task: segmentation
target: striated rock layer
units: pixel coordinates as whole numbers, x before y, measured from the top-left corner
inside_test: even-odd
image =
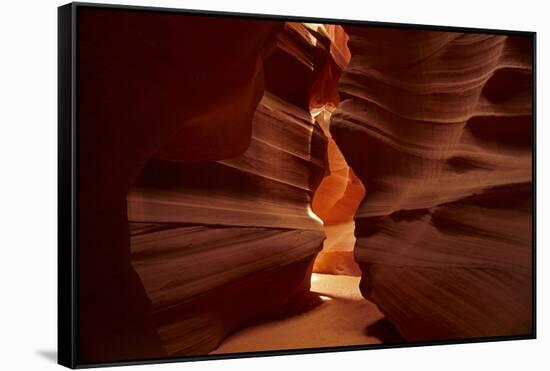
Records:
[[[252,119],[252,135],[246,151],[241,155],[221,160],[190,163],[179,153],[186,149],[187,139],[172,141],[150,160],[139,178],[128,193],[128,218],[131,228],[132,262],[144,285],[152,304],[154,321],[164,347],[169,355],[206,354],[215,349],[227,335],[251,323],[302,311],[318,302],[309,292],[312,265],[325,237],[322,221],[312,212],[311,203],[313,194],[326,173],[327,138],[322,129],[309,113],[310,92],[330,55],[330,40],[327,36],[301,24],[286,23],[274,42],[276,46],[264,63],[265,77],[265,91]]]
[[[150,298],[132,264],[128,226],[126,195],[152,156],[156,154],[165,159],[192,161],[218,160],[236,156],[244,152],[250,143],[252,119],[264,91],[264,63],[283,24],[275,21],[180,15],[124,10],[81,8],[79,12],[79,103],[79,127],[78,131],[79,155],[79,250],[78,254],[79,292],[79,348],[78,360],[82,363],[163,357],[166,351],[153,320],[153,311]]]
[[[328,173],[322,181],[314,195],[312,206],[313,211],[323,220],[325,229],[326,238],[322,250],[317,257],[313,269],[317,273],[340,274],[356,276],[360,276],[361,272],[355,261],[354,250],[356,240],[354,234],[355,224],[353,219],[359,205],[365,195],[365,188],[348,165],[338,147],[332,138],[329,129],[332,110],[329,106],[314,110],[314,115],[328,137],[328,148],[327,152],[328,164]]]
[[[318,43],[324,42],[324,46],[328,51],[323,65],[312,84],[309,96],[309,108],[312,115],[320,125],[328,139],[327,160],[327,167],[325,176],[315,193],[312,205],[313,212],[323,220],[326,236],[322,251],[318,254],[313,267],[314,272],[333,274],[360,275],[360,271],[353,257],[353,250],[355,242],[353,217],[361,200],[364,196],[364,187],[347,164],[338,147],[332,138],[329,130],[331,113],[340,102],[338,84],[342,71],[349,63],[350,53],[347,45],[348,37],[342,27],[337,25],[305,24],[308,29],[324,37],[318,37]]]
[[[326,139],[318,125],[312,122],[308,114],[270,94],[266,93],[259,105],[253,120],[252,142],[243,155],[228,160],[202,163],[196,165],[152,159],[128,195],[128,217],[132,227],[133,264],[142,279],[153,306],[155,321],[168,354],[205,354],[215,348],[227,334],[252,321],[275,315],[301,302],[299,296],[308,292],[312,261],[325,240],[322,224],[311,211],[310,200],[324,173],[324,156],[326,149]]]
[[[526,334],[532,331],[532,219],[532,214],[531,39],[526,37],[472,34],[365,27],[346,27],[352,58],[340,81],[342,103],[332,116],[331,133],[347,161],[369,191],[355,216],[357,241],[355,255],[363,274],[361,290],[365,297],[375,302],[406,339],[411,341]]]

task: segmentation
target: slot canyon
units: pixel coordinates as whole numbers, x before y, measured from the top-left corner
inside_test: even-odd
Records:
[[[86,9],[80,13],[80,254],[80,358],[86,362],[444,340],[529,334],[532,328],[532,84],[531,39],[517,36],[402,29],[368,26],[326,25],[270,20],[144,13]]]

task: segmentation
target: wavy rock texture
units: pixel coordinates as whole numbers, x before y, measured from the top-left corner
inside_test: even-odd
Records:
[[[532,210],[531,39],[520,37],[361,27],[347,27],[352,58],[340,81],[343,101],[332,116],[331,133],[346,159],[369,191],[355,218],[357,243],[355,255],[363,273],[361,289],[365,297],[375,302],[407,341],[527,334],[532,330],[531,310]]]
[[[164,347],[170,355],[205,354],[215,349],[227,335],[255,321],[296,313],[316,304],[317,298],[309,294],[312,265],[325,237],[322,223],[311,210],[312,196],[325,174],[327,139],[319,124],[313,120],[309,112],[309,93],[329,55],[330,38],[300,24],[287,23],[276,39],[276,47],[264,64],[266,90],[252,118],[252,137],[246,150],[242,155],[218,161],[209,161],[192,164],[179,157],[179,146],[185,147],[187,140],[182,138],[179,145],[173,141],[151,160],[128,194],[128,216],[131,226],[133,264],[140,276],[152,303],[155,322]]]
[[[325,107],[332,111],[340,102],[338,83],[343,69],[348,65],[351,56],[347,45],[348,39],[348,35],[341,26],[333,25],[305,24],[307,27],[323,35],[323,40],[328,39],[330,43],[324,42],[325,47],[329,52],[325,62],[310,91],[309,100],[309,105],[310,111]]]
[[[310,111],[322,128],[328,139],[328,146],[327,155],[328,167],[324,178],[315,193],[312,206],[313,211],[324,221],[326,237],[322,251],[318,254],[313,268],[314,272],[333,274],[360,275],[360,271],[353,257],[353,249],[355,242],[353,217],[360,201],[364,195],[364,188],[348,166],[340,151],[331,136],[329,130],[331,113],[340,102],[338,84],[342,71],[349,63],[350,53],[347,45],[348,37],[341,26],[333,25],[305,24],[305,28],[323,36],[318,38],[317,45],[322,44],[328,51],[322,67],[311,85],[309,97],[309,107]]]
[[[354,217],[358,207],[365,195],[365,188],[348,165],[338,147],[332,138],[329,130],[331,109],[325,107],[314,111],[314,115],[328,137],[328,173],[323,179],[316,192],[313,199],[312,208],[316,215],[323,220],[325,229],[326,237],[322,250],[315,261],[313,271],[317,273],[340,274],[356,276],[360,276],[361,272],[355,261],[354,250],[356,240],[354,234],[355,225]]]
[[[160,160],[150,161],[142,177],[128,194],[128,217],[131,223],[133,262],[153,303],[153,310],[159,333],[169,354],[204,354],[214,349],[227,334],[252,321],[278,314],[300,304],[299,296],[308,292],[312,261],[323,243],[324,235],[322,224],[311,211],[310,200],[324,173],[324,154],[326,150],[326,139],[318,125],[314,124],[308,114],[266,92],[254,116],[252,142],[244,154],[233,159],[194,165]]]
[[[131,263],[126,194],[152,156],[156,154],[163,158],[191,161],[217,160],[239,155],[247,148],[250,141],[252,118],[264,91],[263,76],[263,61],[274,46],[275,37],[282,28],[283,23],[260,20],[189,16],[157,13],[84,8],[79,11],[79,218],[79,363],[165,357],[166,353],[153,320],[151,301]]]

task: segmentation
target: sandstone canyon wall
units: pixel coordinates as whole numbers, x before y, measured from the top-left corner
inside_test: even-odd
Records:
[[[324,25],[260,20],[92,9],[80,12],[79,167],[79,290],[80,362],[95,362],[208,354],[230,334],[253,323],[299,313],[320,303],[310,291],[311,272],[362,276],[361,288],[408,341],[523,334],[531,330],[531,200],[531,41],[522,37]],[[337,277],[353,283],[358,277]]]
[[[345,28],[350,36],[349,45],[352,57],[340,81],[342,102],[332,116],[331,133],[346,159],[368,191],[355,217],[357,243],[354,255],[362,270],[361,289],[365,297],[375,302],[406,340],[413,341],[528,334],[532,328],[531,308],[532,290],[532,214],[531,37],[489,35],[351,26]]]
[[[128,190],[136,181],[151,157],[158,153],[168,158],[192,161],[212,161],[239,155],[249,147],[253,117],[264,92],[263,63],[275,45],[276,36],[283,27],[281,22],[259,20],[204,17],[110,9],[80,8],[79,13],[79,109],[79,156],[79,215],[78,286],[79,362],[83,363],[164,357],[167,353],[154,321],[151,300],[132,264],[126,198]],[[186,144],[173,152],[173,142]]]
[[[319,123],[314,120],[309,111],[312,86],[321,83],[334,89],[325,88],[326,94],[315,95],[317,102],[336,97],[338,76],[334,77],[325,66],[334,62],[331,56],[331,39],[322,31],[297,23],[286,23],[276,39],[274,48],[264,63],[265,91],[252,119],[252,133],[249,145],[242,155],[222,160],[190,163],[180,152],[186,150],[187,140],[183,137],[178,141],[173,140],[150,160],[128,194],[128,215],[131,231],[132,261],[152,302],[153,317],[163,345],[169,355],[205,354],[215,349],[228,334],[254,322],[299,312],[317,303],[318,299],[309,294],[312,265],[325,237],[322,221],[312,212],[311,201],[315,191],[327,171],[327,138]]]

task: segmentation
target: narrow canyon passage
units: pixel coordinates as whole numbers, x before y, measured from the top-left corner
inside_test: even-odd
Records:
[[[132,14],[106,10],[100,18],[91,10],[81,13],[81,85],[80,100],[80,220],[79,281],[80,360],[87,362],[189,356],[218,353],[325,347],[360,344],[427,341],[531,334],[532,324],[532,71],[531,40],[520,36],[396,29],[371,25],[324,25],[261,19]]]
[[[185,140],[171,142],[149,162],[127,196],[132,246],[132,261],[151,300],[157,331],[169,355],[182,355],[342,346],[396,341],[399,337],[374,304],[363,298],[360,292],[361,271],[355,261],[354,215],[365,194],[365,188],[349,166],[330,133],[331,114],[340,105],[339,80],[351,57],[347,44],[347,34],[341,26],[307,24],[287,22],[277,32],[275,47],[263,62],[265,91],[252,116],[250,144],[241,155],[214,161],[192,162],[179,155],[185,148]],[[228,139],[214,137],[210,140],[224,144]]]
[[[315,258],[311,278],[311,292],[313,300],[320,299],[312,308],[299,314],[258,324],[241,330],[224,340],[212,354],[293,349],[375,344],[402,340],[393,326],[384,317],[377,306],[363,297],[359,288],[361,277],[361,271],[354,258],[355,238],[354,234],[355,226],[354,217],[359,205],[365,196],[365,188],[349,166],[330,133],[330,122],[332,113],[340,103],[336,74],[328,67],[318,74],[310,92],[310,110],[311,120],[319,125],[327,139],[326,163],[325,176],[315,191],[311,204],[313,216],[322,220],[326,237],[322,249]],[[348,63],[350,55],[346,45],[347,37],[340,27],[308,24],[307,28],[327,35],[331,40],[333,55],[340,56],[341,68]]]
[[[399,336],[373,303],[363,298],[359,290],[360,276],[336,275],[313,273],[311,287],[311,292],[319,296],[322,300],[322,304],[304,313],[279,320],[267,322],[241,330],[224,340],[221,344],[212,354],[311,348],[374,344],[399,340]]]
[[[374,304],[363,297],[359,289],[361,272],[355,261],[353,253],[355,242],[354,230],[355,224],[353,219],[358,206],[365,195],[365,188],[347,164],[340,150],[330,135],[330,117],[334,108],[331,104],[312,109],[312,119],[319,123],[328,140],[327,152],[328,172],[313,195],[312,211],[322,220],[326,236],[323,247],[314,261],[310,292],[320,301],[309,310],[293,316],[261,323],[241,330],[225,339],[211,354],[330,347],[386,343],[402,341],[400,335]]]

